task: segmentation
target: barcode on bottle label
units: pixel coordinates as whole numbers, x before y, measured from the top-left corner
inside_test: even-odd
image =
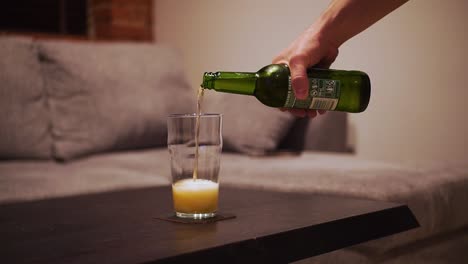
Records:
[[[330,110],[334,110],[336,107],[338,103],[338,99],[319,98],[313,98],[311,103],[309,109]]]

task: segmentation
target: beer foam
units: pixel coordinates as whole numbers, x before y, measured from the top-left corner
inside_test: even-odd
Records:
[[[195,179],[197,180],[191,179],[185,179],[179,181],[174,184],[173,183],[173,188],[178,190],[179,191],[201,191],[218,189],[219,184],[212,181],[203,179]]]

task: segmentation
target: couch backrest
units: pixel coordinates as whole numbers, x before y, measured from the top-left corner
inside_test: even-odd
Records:
[[[0,111],[0,159],[35,158],[66,160],[95,153],[117,150],[150,147],[166,147],[166,118],[168,114],[195,112],[195,88],[186,81],[182,59],[178,52],[168,47],[152,44],[75,42],[31,39],[0,36],[0,52],[6,53],[0,56]],[[214,103],[206,102],[206,112],[213,111],[224,114],[224,150],[254,155],[263,155],[273,152],[279,148],[291,150],[345,151],[346,131],[346,114],[329,112],[312,120],[296,119],[289,114],[262,105],[255,98],[213,92],[208,97],[215,99]]]

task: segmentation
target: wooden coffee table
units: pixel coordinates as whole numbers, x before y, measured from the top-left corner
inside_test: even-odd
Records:
[[[220,211],[236,214],[236,218],[207,224],[183,224],[164,221],[154,218],[171,212],[172,204],[170,187],[154,187],[31,202],[0,205],[0,246],[2,263],[210,263],[286,263],[317,255],[418,227],[417,221],[407,206],[392,203],[310,194],[302,194],[230,188],[221,188],[220,193]]]

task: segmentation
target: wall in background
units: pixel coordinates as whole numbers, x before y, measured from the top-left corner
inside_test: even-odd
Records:
[[[134,0],[130,1],[122,0],[88,0],[88,26],[89,30],[88,34],[91,39],[96,40],[131,41],[153,41],[154,30],[153,27],[153,0]]]
[[[122,0],[49,0],[45,1],[27,0],[11,0],[0,3],[0,34],[28,35],[41,38],[53,38],[89,40],[120,41],[140,41],[149,42],[153,41],[153,17],[154,11],[153,0],[134,0],[130,1]]]
[[[373,87],[371,102],[367,111],[361,114],[351,114],[349,125],[351,131],[349,141],[354,147],[358,156],[369,158],[394,161],[412,160],[453,159],[468,156],[468,117],[464,106],[468,98],[468,85],[465,79],[468,74],[468,19],[465,13],[468,9],[468,1],[462,0],[443,1],[433,0],[412,0],[364,32],[344,44],[340,49],[340,55],[332,67],[340,69],[357,69],[365,71],[370,75]],[[184,54],[188,77],[195,87],[200,83],[203,72],[222,70],[255,71],[266,64],[316,19],[329,2],[324,0],[297,0],[293,1],[265,0],[249,1],[245,0],[229,1],[202,0],[194,1],[171,0],[158,0],[155,4],[155,26],[157,41],[175,46]]]

